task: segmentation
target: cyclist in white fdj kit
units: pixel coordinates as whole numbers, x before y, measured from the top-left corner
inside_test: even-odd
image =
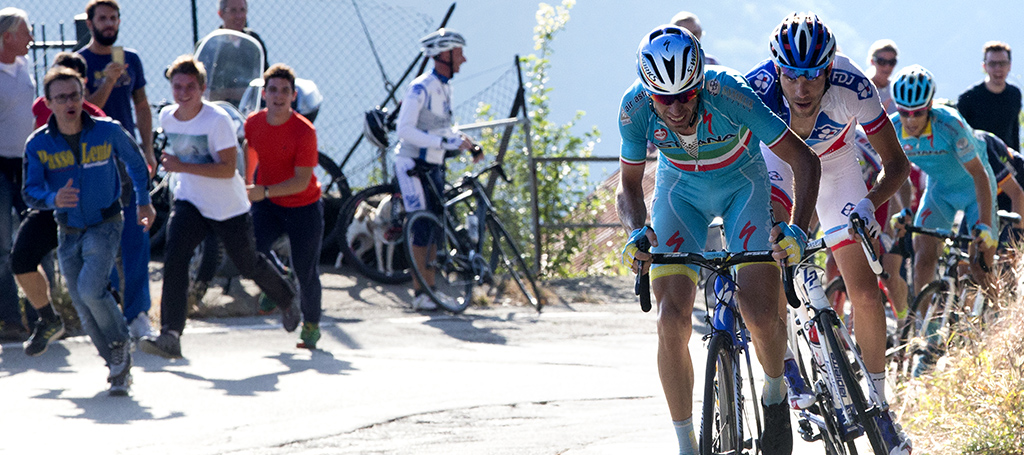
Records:
[[[935,89],[934,76],[920,65],[913,65],[900,71],[893,82],[891,93],[899,111],[891,117],[907,155],[928,177],[925,191],[914,220],[915,225],[933,229],[949,229],[958,210],[965,211],[964,224],[972,227],[976,240],[972,248],[980,245],[984,263],[991,265],[997,242],[991,226],[996,226],[995,210],[996,180],[988,161],[984,142],[974,137],[972,130],[956,110],[945,106],[932,104]],[[914,235],[914,286],[915,294],[935,278],[938,258],[942,244],[940,239],[924,235]],[[919,359],[914,372],[915,376],[929,369],[934,359],[927,355]],[[974,261],[971,270],[978,282],[984,282],[987,276]],[[930,326],[926,333],[930,334],[935,331]],[[923,313],[927,308],[918,308]]]
[[[442,28],[422,38],[420,42],[424,55],[434,60],[434,71],[414,79],[402,103],[397,122],[397,132],[400,140],[395,159],[395,168],[406,211],[430,210],[440,215],[444,203],[435,197],[433,192],[422,185],[431,185],[442,194],[444,187],[444,160],[446,156],[464,150],[473,151],[473,161],[478,162],[482,157],[482,153],[468,137],[452,129],[453,122],[450,80],[466,60],[463,54],[464,38],[454,30]],[[435,250],[434,237],[441,234],[432,232],[427,225],[414,226],[413,246],[415,266],[425,273],[428,282],[433,280],[433,272],[424,268],[426,258],[433,257]],[[414,297],[412,305],[415,310],[435,310],[436,305],[414,279]],[[418,166],[427,169],[425,181],[416,176],[411,176],[407,173]]]
[[[770,248],[771,219],[768,174],[757,144],[763,141],[798,172],[794,224],[807,228],[816,196],[820,169],[816,155],[757,98],[739,72],[720,66],[705,67],[703,53],[697,40],[686,29],[664,24],[643,37],[637,55],[639,79],[625,92],[620,106],[621,178],[616,207],[624,227],[632,232],[623,253],[623,260],[638,272],[638,261],[650,261],[650,254],[638,251],[635,241],[646,236],[653,252],[699,252],[705,245],[708,225],[715,216],[723,217],[728,251],[759,250]],[[751,264],[738,270],[738,301],[766,376],[762,400],[766,425],[760,441],[765,454],[792,453],[792,435],[782,363],[786,345],[786,330],[774,298],[782,287],[777,264]],[[650,269],[653,292],[658,303],[658,359],[659,373],[682,453],[696,453],[692,414],[693,370],[688,344],[692,329],[691,319],[698,275],[694,266],[656,265]],[[659,149],[655,196],[651,210],[653,227],[645,225],[648,211],[644,203],[643,177],[648,140]],[[800,259],[807,239],[796,235],[802,230],[793,227],[779,243],[789,251],[792,262]]]
[[[877,279],[859,244],[851,234],[849,218],[854,213],[864,220],[872,237],[877,238],[881,230],[874,212],[896,192],[909,175],[909,162],[901,149],[893,127],[883,109],[873,85],[850,59],[836,52],[836,39],[827,26],[813,13],[792,13],[772,33],[770,44],[772,58],[764,61],[749,72],[747,78],[756,93],[774,111],[814,150],[821,162],[821,184],[816,209],[826,241],[845,280],[848,295],[857,315],[856,338],[870,377],[879,395],[874,399],[884,404],[886,325]],[[772,182],[772,203],[776,216],[784,220],[788,212],[794,171],[764,145],[762,149]],[[869,191],[863,181],[854,138],[858,123],[864,128],[869,141],[881,158],[882,170],[878,181]],[[879,426],[893,455],[909,448],[909,440],[894,427],[891,414],[885,411],[879,418]],[[813,394],[805,387],[801,390],[795,362],[788,362],[794,374],[787,374],[793,393],[791,406],[804,408],[813,404]],[[786,308],[783,297],[779,308]]]

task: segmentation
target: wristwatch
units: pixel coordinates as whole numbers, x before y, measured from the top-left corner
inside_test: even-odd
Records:
[[[268,186],[264,186],[264,197],[265,199],[269,199],[269,188]]]

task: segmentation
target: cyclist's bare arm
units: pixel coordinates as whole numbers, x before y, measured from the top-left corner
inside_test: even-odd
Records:
[[[892,197],[908,179],[910,171],[910,163],[901,146],[891,122],[887,120],[879,131],[867,137],[871,145],[880,156],[882,168],[876,183],[868,193],[867,198],[873,203],[875,207],[879,207]]]
[[[994,196],[989,185],[989,178],[980,159],[976,157],[963,165],[965,169],[973,178],[978,205],[979,213],[979,217],[985,224],[989,224],[993,218],[992,208]],[[989,226],[994,229],[998,226]]]
[[[811,218],[815,208],[818,192],[821,169],[818,157],[796,134],[789,129],[784,137],[775,144],[771,149],[778,157],[791,166],[794,176],[794,198],[792,222],[805,231],[809,229]]]
[[[640,228],[646,224],[647,212],[644,199],[643,180],[646,162],[639,164],[632,164],[620,163],[620,181],[616,197],[616,208],[621,222],[628,233]],[[647,235],[652,247],[658,245],[657,239],[653,229],[649,229]],[[650,260],[648,253],[638,252],[637,258],[644,261]]]

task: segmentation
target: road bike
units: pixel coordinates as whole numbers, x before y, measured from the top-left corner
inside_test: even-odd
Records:
[[[515,240],[509,234],[496,212],[479,177],[485,173],[494,172],[507,183],[511,182],[499,163],[494,163],[477,172],[464,175],[457,183],[442,191],[429,184],[422,185],[443,203],[443,210],[438,214],[423,210],[407,214],[403,230],[403,244],[410,271],[424,291],[437,304],[454,313],[461,313],[478,297],[485,295],[511,296],[510,289],[517,288],[522,292],[517,298],[541,311],[543,304],[536,281],[536,277],[525,261]],[[432,256],[428,247],[425,260],[420,267],[415,267],[416,249],[413,242],[416,231],[429,233],[435,248]],[[426,169],[418,165],[408,172],[410,176],[417,176],[426,181]]]
[[[694,265],[709,272],[707,280],[714,286],[704,286],[706,309],[705,321],[712,331],[703,338],[707,343],[708,355],[706,364],[701,425],[698,441],[701,455],[730,453],[739,454],[747,450],[757,453],[760,449],[759,437],[763,423],[751,361],[750,344],[751,338],[742,318],[735,296],[737,286],[733,266],[750,263],[774,263],[771,251],[722,252],[722,223],[716,220],[709,227],[707,251],[700,253],[652,253],[651,264],[675,264]],[[637,274],[635,292],[639,297],[642,311],[651,310],[650,274]],[[638,241],[640,251],[648,251],[650,245],[645,236]],[[753,413],[748,411],[747,402],[753,403]],[[744,363],[746,368],[746,382],[744,376]],[[714,291],[709,299],[708,290]],[[750,428],[755,428],[757,433],[752,433]]]
[[[798,265],[784,268],[784,284],[792,321],[791,344],[797,359],[804,381],[811,385],[815,395],[815,404],[798,411],[798,432],[805,441],[822,440],[828,454],[854,454],[858,452],[853,440],[866,434],[872,452],[887,454],[888,448],[881,434],[877,420],[881,413],[888,412],[887,404],[876,402],[873,383],[867,377],[864,362],[848,330],[826,296],[820,278],[824,271],[813,263],[813,256],[827,248],[823,238],[808,243],[804,257]],[[867,234],[863,220],[851,215],[851,225],[860,237],[862,246],[876,274],[881,272],[870,238]]]

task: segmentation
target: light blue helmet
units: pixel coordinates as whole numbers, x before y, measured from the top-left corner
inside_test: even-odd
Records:
[[[909,110],[918,109],[927,105],[931,102],[935,92],[934,76],[924,67],[915,64],[900,70],[894,78],[891,89],[891,94],[895,104],[901,108]]]
[[[645,35],[637,50],[637,70],[642,84],[646,90],[653,94],[672,95],[704,87],[704,54],[697,39],[688,30],[672,25],[661,25]]]

